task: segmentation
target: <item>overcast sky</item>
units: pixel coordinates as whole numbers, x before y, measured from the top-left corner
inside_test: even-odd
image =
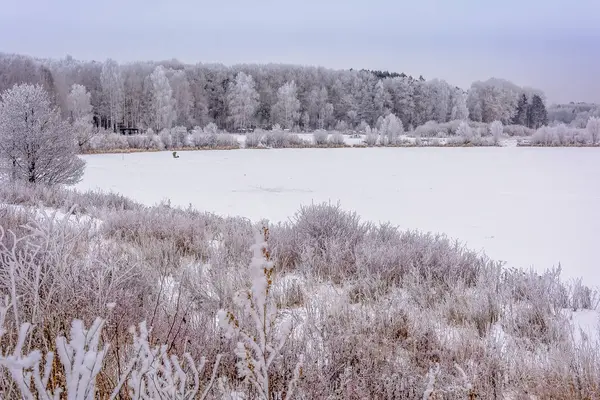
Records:
[[[0,0],[0,51],[59,58],[69,54],[78,59],[103,60],[109,57],[121,61],[178,59],[185,62],[254,63],[270,62],[315,65],[341,69],[360,68],[390,70],[428,78],[437,77],[467,89],[472,81],[496,77],[508,79],[518,84],[543,89],[550,101],[600,101],[600,0],[295,0],[221,0],[208,2],[199,0]]]

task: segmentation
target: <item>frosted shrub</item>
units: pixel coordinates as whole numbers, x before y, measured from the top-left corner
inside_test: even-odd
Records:
[[[590,117],[587,123],[586,128],[589,138],[591,144],[594,145],[598,144],[598,142],[600,138],[600,117]]]
[[[470,127],[468,123],[464,121],[460,123],[456,132],[456,135],[459,136],[468,142],[472,140],[475,136],[473,131],[471,127]]]
[[[313,141],[315,145],[320,146],[326,145],[328,140],[328,135],[327,131],[323,130],[316,130],[313,134]]]
[[[58,354],[58,361],[65,379],[65,388],[50,387],[49,383],[55,355],[52,351],[44,354],[38,350],[33,350],[27,354],[23,354],[32,326],[28,323],[23,323],[20,327],[17,343],[10,354],[6,351],[0,351],[0,366],[9,370],[10,375],[23,399],[58,399],[63,392],[71,399],[80,399],[91,400],[96,397],[96,378],[102,368],[108,345],[100,346],[100,337],[104,321],[98,318],[94,322],[88,331],[81,320],[74,320],[71,325],[70,339],[60,336],[56,338],[56,347]],[[5,325],[9,304],[0,305],[0,338],[6,333]]]
[[[414,136],[425,137],[433,137],[437,136],[442,135],[442,137],[446,137],[449,133],[449,131],[445,124],[439,124],[435,121],[428,121],[422,125],[417,127],[413,132]]]
[[[371,130],[371,129],[367,127],[366,134],[364,141],[367,146],[376,146],[378,142],[378,135],[379,137],[377,130]]]
[[[290,138],[291,134],[280,129],[273,129],[273,130],[265,132],[263,139],[264,143],[267,147],[278,148],[283,148],[290,147]]]
[[[241,340],[237,343],[236,352],[238,359],[237,368],[239,377],[250,383],[259,399],[266,400],[273,398],[273,389],[270,377],[270,370],[273,363],[280,355],[282,349],[289,337],[292,329],[291,320],[278,321],[277,309],[272,290],[274,273],[273,265],[267,245],[268,231],[265,227],[263,237],[257,235],[256,244],[251,247],[253,256],[248,269],[248,276],[251,286],[248,290],[243,290],[236,296],[235,303],[246,315],[251,317],[252,324],[245,326],[242,319],[235,316],[232,312],[223,310],[219,311],[218,316],[219,325],[226,331],[226,335],[231,338],[235,335]],[[285,399],[291,399],[297,382],[300,377],[303,356],[300,354],[298,363],[288,384]]]
[[[186,128],[182,126],[177,126],[179,127],[175,127],[170,130],[171,140],[171,144],[172,148],[181,148],[186,146],[187,130]]]
[[[210,122],[203,128],[204,133],[209,134],[215,134],[218,132],[218,128],[216,124],[212,122]]]
[[[149,139],[149,148],[159,150],[163,150],[165,149],[165,145],[162,141],[160,136],[156,134],[151,133],[147,135]]]
[[[560,125],[550,127],[548,126],[542,126],[531,136],[530,143],[537,146],[579,146],[591,143],[591,139],[587,130],[578,128],[569,127],[563,124],[558,124]]]
[[[490,133],[494,140],[495,144],[499,144],[503,131],[503,126],[501,122],[499,121],[494,121],[494,122],[490,124]]]
[[[258,129],[253,132],[247,133],[245,137],[245,147],[248,148],[257,148],[261,146],[262,144],[264,132]]]
[[[226,133],[215,134],[216,138],[216,147],[221,148],[235,148],[239,147],[239,143],[234,135],[227,133]]]
[[[128,148],[135,149],[148,149],[152,148],[150,140],[148,136],[142,135],[128,135],[127,134],[126,139],[128,143]]]
[[[216,147],[217,139],[217,135],[207,134],[199,132],[193,133],[193,143],[196,148],[212,148]]]
[[[338,121],[335,126],[335,130],[341,132],[347,132],[349,129],[348,124],[344,121]]]
[[[295,215],[293,220],[294,224],[293,228],[296,234],[293,246],[298,254],[293,258],[306,260],[307,265],[311,266],[316,274],[334,277],[338,279],[354,272],[356,267],[354,249],[360,243],[367,230],[367,226],[362,223],[356,213],[348,213],[342,210],[339,204],[335,205],[324,203],[302,207]]]
[[[371,128],[368,123],[367,123],[363,120],[362,120],[359,125],[357,129],[358,129],[358,132],[365,134],[367,134],[370,130],[371,132]]]
[[[102,151],[110,151],[129,148],[128,145],[127,138],[122,135],[114,133],[100,133],[93,136],[90,140],[90,146],[93,150]]]
[[[343,134],[339,132],[334,132],[329,138],[329,143],[335,146],[343,146],[345,143],[345,139]]]
[[[133,339],[132,357],[126,366],[117,386],[113,391],[110,400],[119,398],[122,393],[133,399],[206,399],[216,377],[218,367],[221,359],[220,354],[216,358],[211,378],[205,389],[201,392],[199,375],[203,372],[207,360],[202,356],[198,366],[189,353],[184,353],[181,361],[176,355],[168,355],[168,348],[167,344],[151,346],[149,342],[150,331],[143,321],[139,326],[139,335],[134,326],[130,329]]]
[[[521,125],[507,125],[505,126],[504,127],[504,131],[507,135],[511,137],[516,136],[520,137],[531,136],[536,131],[534,130]]]
[[[171,135],[170,130],[166,129],[163,129],[159,134],[159,136],[162,142],[166,149],[172,149],[173,147],[173,143]]]

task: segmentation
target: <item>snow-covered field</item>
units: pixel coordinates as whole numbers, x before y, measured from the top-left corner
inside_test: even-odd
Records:
[[[118,192],[150,206],[168,198],[175,205],[194,207],[224,215],[240,215],[256,220],[264,217],[274,221],[287,220],[303,204],[326,201],[340,202],[343,208],[355,211],[366,220],[391,222],[403,228],[445,233],[466,243],[471,248],[484,251],[492,258],[506,261],[510,266],[543,270],[562,263],[564,278],[583,277],[586,284],[600,285],[598,246],[600,241],[600,152],[596,149],[506,148],[412,148],[243,150],[180,152],[180,158],[175,160],[169,152],[85,156],[87,167],[84,178],[78,189],[100,189]]]

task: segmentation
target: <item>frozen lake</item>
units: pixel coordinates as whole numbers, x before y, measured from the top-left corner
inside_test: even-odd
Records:
[[[224,215],[241,215],[252,219],[267,218],[274,221],[290,219],[302,204],[325,201],[340,202],[343,208],[356,211],[365,220],[391,222],[403,228],[444,233],[465,243],[473,249],[484,251],[492,258],[506,261],[509,266],[542,270],[562,263],[564,278],[583,277],[586,283],[600,286],[599,253],[596,246],[600,246],[600,150],[592,148],[570,149],[566,148],[373,148],[369,149],[301,149],[180,152],[180,159],[174,159],[169,152],[85,156],[87,167],[84,179],[76,188],[116,191],[150,206],[168,198],[175,205],[194,207]]]

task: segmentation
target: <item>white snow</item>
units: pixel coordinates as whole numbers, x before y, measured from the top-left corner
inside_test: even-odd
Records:
[[[169,152],[85,156],[87,167],[84,178],[78,189],[100,189],[118,192],[151,206],[167,198],[175,205],[187,206],[191,203],[196,208],[224,215],[238,215],[257,220],[263,217],[278,222],[292,217],[302,204],[325,201],[340,202],[344,209],[357,211],[366,221],[390,221],[402,228],[445,233],[464,242],[474,250],[483,250],[492,258],[506,261],[511,266],[544,270],[561,262],[565,278],[583,277],[586,284],[600,285],[597,248],[600,235],[600,151],[592,148],[505,148],[397,148],[244,150],[180,152],[180,158],[175,160]]]

